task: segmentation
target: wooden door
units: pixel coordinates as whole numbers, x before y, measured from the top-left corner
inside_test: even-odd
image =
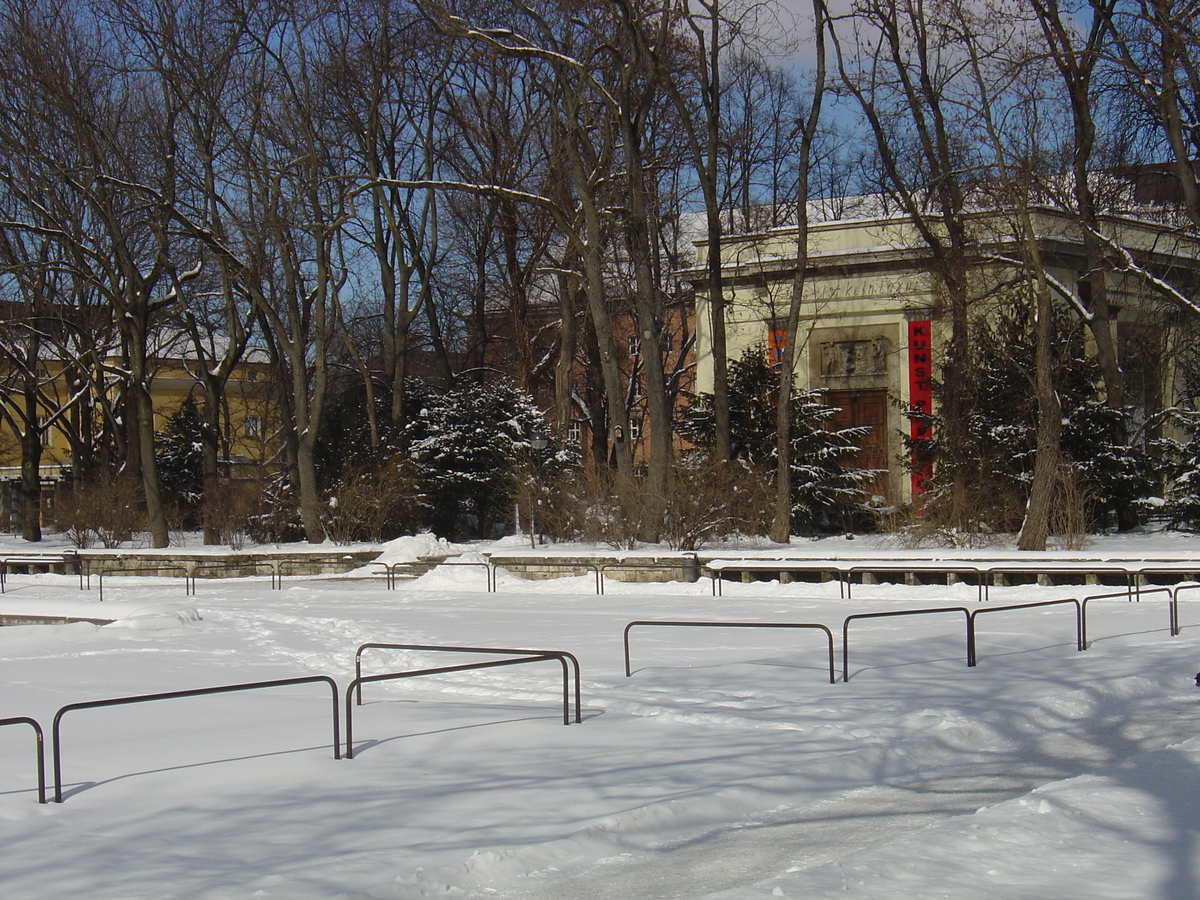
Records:
[[[890,462],[888,449],[887,412],[887,391],[864,391],[832,391],[826,394],[826,405],[837,410],[829,426],[832,431],[853,427],[869,427],[871,431],[859,439],[859,453],[847,465],[879,471],[875,479],[863,486],[872,494],[890,498],[888,471]]]

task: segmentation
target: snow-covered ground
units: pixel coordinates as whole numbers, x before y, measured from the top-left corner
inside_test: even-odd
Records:
[[[367,641],[547,648],[575,653],[583,669],[583,724],[562,725],[560,668],[544,663],[369,685],[354,717],[355,759],[333,760],[329,690],[316,685],[71,712],[62,719],[64,804],[35,803],[32,729],[0,728],[0,890],[5,898],[531,898],[1031,898],[1196,898],[1200,890],[1200,697],[1192,679],[1200,665],[1200,589],[1182,594],[1182,635],[1170,637],[1166,602],[1107,600],[1089,604],[1089,650],[1076,652],[1073,613],[1061,606],[980,617],[979,667],[965,667],[962,617],[885,618],[852,625],[849,682],[841,683],[840,624],[848,613],[976,603],[974,588],[874,586],[839,601],[836,585],[726,584],[723,598],[712,598],[709,584],[609,584],[598,598],[591,576],[537,583],[501,574],[497,593],[487,594],[480,569],[446,567],[388,592],[381,577],[291,578],[273,592],[268,578],[202,582],[190,598],[179,579],[108,578],[103,604],[65,576],[10,576],[0,613],[113,616],[114,622],[0,628],[0,717],[33,716],[47,728],[64,704],[133,694],[326,674],[344,690],[354,676],[354,648]],[[837,634],[839,682],[829,685],[825,638],[817,631],[639,628],[631,634],[633,676],[624,677],[622,629],[637,618],[825,623]],[[374,651],[365,657],[365,672],[466,661],[418,652]],[[1111,544],[1111,551],[1192,553],[1195,538],[1148,536]],[[1081,595],[1064,587],[994,589],[991,605]],[[392,562],[426,548],[412,539],[387,549]]]

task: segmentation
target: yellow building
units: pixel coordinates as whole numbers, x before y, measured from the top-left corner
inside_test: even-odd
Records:
[[[96,390],[97,377],[85,388],[77,364],[68,364],[44,348],[36,372],[40,402],[38,416],[41,444],[40,475],[44,491],[52,491],[58,482],[69,477],[75,464],[76,446],[93,447],[120,426],[123,360],[112,354],[102,362],[105,389]],[[221,409],[221,463],[224,476],[233,479],[261,478],[263,465],[274,457],[278,448],[278,411],[270,364],[263,350],[248,349],[227,382]],[[0,528],[18,528],[21,505],[18,486],[21,475],[21,429],[26,368],[10,360],[7,365],[0,364],[0,404],[5,406],[0,424]],[[151,393],[157,431],[164,431],[189,396],[203,409],[203,390],[198,375],[199,360],[184,336],[176,335],[173,340],[164,341],[152,354]]]

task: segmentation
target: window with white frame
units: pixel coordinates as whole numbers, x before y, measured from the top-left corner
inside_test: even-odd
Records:
[[[243,436],[246,438],[260,438],[262,434],[262,426],[261,417],[256,415],[246,415],[243,420]]]
[[[583,423],[579,420],[573,420],[569,423],[567,437],[568,443],[577,446],[582,445],[583,435]]]

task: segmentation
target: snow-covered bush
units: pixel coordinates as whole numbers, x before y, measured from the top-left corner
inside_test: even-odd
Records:
[[[260,492],[256,511],[247,520],[246,532],[253,542],[261,544],[298,542],[304,539],[304,532],[300,520],[299,509],[295,494],[285,474],[281,473],[267,480]]]
[[[556,539],[605,544],[616,549],[632,549],[641,530],[642,511],[636,504],[622,503],[622,493],[618,489],[618,472],[605,466],[586,467],[570,466],[562,468],[551,480],[541,479],[543,487],[538,517],[538,530]],[[628,491],[625,495],[636,499],[636,492]]]
[[[739,460],[728,463],[717,462],[705,453],[692,453],[673,468],[663,512],[662,537],[672,549],[697,550],[710,540],[736,534],[764,535],[769,529],[773,505],[773,480],[771,475]]]
[[[375,465],[348,466],[329,494],[324,524],[328,537],[336,543],[349,543],[353,541],[384,541],[415,532],[420,521],[423,502],[415,468],[406,455],[396,454]]]
[[[555,466],[559,455],[549,435],[547,448],[535,452],[531,445],[532,436],[548,432],[544,417],[530,398],[508,381],[485,384],[463,384],[441,396],[432,398],[415,418],[410,430],[412,459],[420,468],[420,476],[429,510],[429,525],[437,535],[491,535],[496,524],[509,519],[522,484],[531,485]]]

